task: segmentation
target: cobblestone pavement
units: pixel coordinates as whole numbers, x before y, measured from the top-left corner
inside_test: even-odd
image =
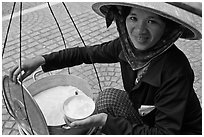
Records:
[[[2,2],[2,16],[4,16],[10,14],[11,14],[12,10],[12,5],[13,7],[14,2]],[[33,3],[29,2],[24,2],[23,5],[23,9],[27,9],[40,5],[44,3],[42,2],[31,2]],[[15,9],[14,12],[18,12],[19,11],[19,7],[20,3],[16,3]]]
[[[60,33],[48,7],[46,7],[23,15],[22,38],[22,60],[44,54],[59,50],[64,48],[63,42]],[[92,11],[91,7],[92,3],[66,3],[77,26],[87,46],[107,41],[113,39],[117,37],[116,29],[114,25],[107,29],[105,26],[105,22],[103,18],[98,16]],[[202,40],[197,41],[179,40],[176,44],[187,56],[190,62],[195,74],[195,80],[194,87],[199,98],[201,103],[202,97],[201,89],[202,78],[201,73],[202,75]],[[12,21],[4,56],[2,60],[2,75],[8,74],[9,69],[16,64],[19,60],[19,17],[15,17]],[[83,46],[83,45],[71,21],[62,4],[57,4],[52,6],[52,8],[63,32],[68,48],[72,47]],[[96,64],[96,68],[98,72],[100,78],[102,89],[113,87],[123,89],[122,80],[121,78],[120,67],[118,63],[114,64]],[[70,68],[71,74],[76,75],[86,80],[90,85],[92,89],[94,97],[96,98],[99,88],[96,76],[94,71],[92,65],[81,64],[81,65]],[[7,112],[3,101],[2,102],[2,135],[14,135],[19,134],[17,125],[13,119],[9,116]],[[2,44],[3,46],[9,20],[3,20],[2,23]],[[34,82],[31,76],[24,81],[25,86],[29,86],[30,84]],[[54,71],[53,74],[66,74],[68,70],[64,69],[62,70]],[[196,20],[198,23],[201,31],[201,20]]]

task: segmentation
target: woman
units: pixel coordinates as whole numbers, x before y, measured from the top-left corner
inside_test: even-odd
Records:
[[[99,93],[98,99],[96,103],[96,110],[95,114],[83,120],[73,122],[69,125],[72,127],[99,127],[102,133],[109,134],[202,134],[202,113],[200,104],[193,88],[194,75],[187,58],[173,43],[179,38],[192,39],[200,39],[202,34],[193,26],[191,22],[180,17],[174,13],[176,9],[178,14],[181,10],[164,3],[97,3],[93,5],[93,10],[101,16],[105,16],[107,25],[108,26],[115,20],[120,37],[114,40],[97,45],[86,47],[68,49],[46,55],[40,56],[30,60],[25,61],[22,66],[22,70],[25,72],[20,79],[22,80],[33,72],[41,65],[44,72],[87,63],[113,63],[120,62],[123,81],[125,91],[111,88]],[[17,65],[10,73],[11,79],[16,80],[21,70]],[[168,13],[162,5],[171,7],[173,12]],[[148,108],[148,111],[142,111],[144,106]],[[181,16],[186,11],[182,11]]]

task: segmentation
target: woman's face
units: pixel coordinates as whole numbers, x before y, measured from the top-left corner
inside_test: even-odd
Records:
[[[126,25],[129,36],[131,40],[135,47],[136,48],[140,50],[145,50],[150,48],[156,44],[163,34],[165,29],[165,24],[159,16],[153,13],[146,11],[140,9],[132,8],[129,15],[127,16],[126,21]]]

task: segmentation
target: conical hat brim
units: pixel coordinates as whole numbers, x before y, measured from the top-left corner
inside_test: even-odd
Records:
[[[109,8],[114,5],[121,6],[126,6],[131,7],[138,8],[152,12],[159,15],[167,18],[177,23],[181,24],[184,28],[184,32],[181,38],[192,40],[198,40],[202,38],[201,32],[201,26],[198,26],[203,23],[199,23],[197,22],[202,22],[202,19],[198,16],[192,13],[180,8],[167,3],[159,2],[134,2],[130,3],[120,2],[99,2],[94,4],[93,3],[92,9],[98,14],[103,17],[105,17],[105,15],[108,11]]]

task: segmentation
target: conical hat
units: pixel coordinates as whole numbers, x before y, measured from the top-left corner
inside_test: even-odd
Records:
[[[175,22],[180,24],[184,27],[184,31],[181,37],[182,38],[192,40],[198,40],[202,38],[201,32],[200,32],[201,27],[200,27],[198,22],[199,22],[203,21],[200,19],[202,18],[197,15],[182,8],[169,3],[159,2],[134,2],[130,3],[120,2],[99,2],[92,5],[93,10],[98,14],[104,18],[107,13],[109,8],[114,5],[121,6],[126,6],[131,7],[138,8],[152,12],[159,15],[167,18]]]

